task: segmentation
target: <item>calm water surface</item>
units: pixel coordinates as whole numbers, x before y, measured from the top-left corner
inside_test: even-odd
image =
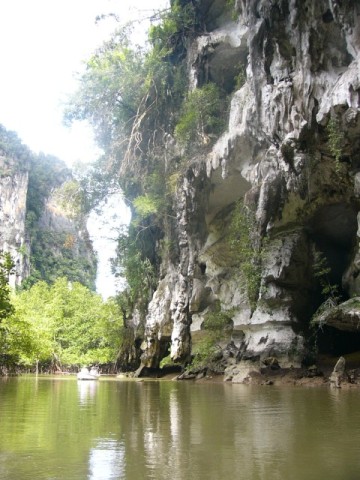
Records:
[[[225,479],[256,480],[360,480],[360,392],[354,391],[276,387],[254,387],[224,384],[196,384],[183,382],[121,381],[102,379],[98,382],[77,382],[75,378],[21,377],[0,380],[0,480],[104,480],[119,479],[220,480]]]

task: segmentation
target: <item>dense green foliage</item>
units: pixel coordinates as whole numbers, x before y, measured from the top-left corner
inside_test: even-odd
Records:
[[[26,342],[27,334],[26,326],[21,323],[18,325],[12,324],[10,319],[15,310],[11,298],[11,293],[9,285],[9,275],[13,272],[14,264],[9,253],[4,252],[0,252],[0,365],[8,363],[9,359],[12,355],[12,348],[10,347],[10,343],[14,345],[19,342]]]
[[[165,52],[155,39],[153,41],[155,45],[150,51],[137,46],[131,46],[128,39],[129,33],[127,28],[116,32],[88,61],[86,71],[81,77],[79,90],[70,101],[65,114],[67,121],[88,119],[94,129],[98,143],[106,151],[101,163],[103,171],[113,174],[135,171],[140,174],[142,170],[140,159],[153,148],[157,138],[162,137],[172,123],[170,108],[178,108],[181,103],[184,92],[183,75],[169,62],[164,60]]]
[[[334,117],[331,117],[328,123],[326,128],[328,137],[328,143],[331,155],[335,158],[336,166],[338,173],[340,169],[340,160],[343,154],[345,139],[344,133],[341,128],[340,122]]]
[[[156,240],[153,238],[159,235],[158,230],[150,225],[144,229],[141,235],[136,233],[138,228],[131,224],[127,232],[119,236],[118,243],[118,255],[114,263],[114,270],[125,277],[127,281],[127,286],[123,292],[119,295],[118,300],[125,318],[133,311],[135,305],[144,313],[156,285],[156,266],[158,262],[155,256],[155,252],[152,246]]]
[[[216,303],[212,311],[208,312],[202,325],[202,330],[204,331],[201,337],[194,345],[192,362],[189,368],[191,370],[202,369],[211,366],[211,362],[215,359],[217,352],[221,350],[220,343],[226,339],[229,338],[233,327],[233,324],[231,319],[232,311],[221,311],[220,303]]]
[[[71,233],[61,232],[55,232],[50,229],[34,228],[32,232],[31,259],[31,275],[22,283],[22,288],[27,288],[38,281],[43,280],[49,283],[53,282],[58,278],[64,276],[68,277],[70,281],[76,281],[85,285],[94,290],[95,270],[96,266],[94,261],[86,250],[79,245],[75,235]]]
[[[84,364],[104,364],[116,361],[117,356],[121,349],[122,337],[122,318],[118,307],[112,298],[104,303],[102,298],[79,283],[73,283],[64,278],[59,278],[50,286],[44,282],[39,282],[26,291],[19,292],[11,298],[16,312],[4,321],[2,326],[1,349],[14,363],[30,367],[39,365],[47,369],[61,369]]]
[[[71,356],[63,346],[62,339],[56,337],[54,329],[61,325],[60,306],[54,304],[54,297],[59,298],[60,287],[64,282],[55,280],[65,275],[72,283],[78,281],[91,287],[95,287],[96,264],[92,255],[92,249],[84,227],[83,207],[77,205],[78,199],[72,198],[72,212],[61,207],[62,196],[56,201],[55,191],[63,188],[67,195],[73,180],[70,171],[63,162],[52,156],[41,154],[35,155],[22,144],[15,133],[11,132],[0,126],[0,175],[13,176],[21,172],[28,173],[28,184],[26,208],[25,233],[30,246],[30,250],[25,243],[18,251],[25,257],[30,256],[30,276],[21,285],[21,292],[12,296],[8,284],[9,274],[13,272],[14,266],[9,254],[0,252],[0,364],[8,366],[21,364],[32,365],[38,362],[45,362],[55,364],[60,362],[71,363],[80,357],[80,349]],[[82,291],[82,296],[66,298],[62,292],[62,303],[71,305],[70,317],[75,317],[75,312],[80,312],[83,308],[83,318],[78,321],[86,325],[85,310],[95,318],[94,323],[98,329],[102,321],[104,330],[111,332],[105,321],[106,309],[101,306],[101,299],[96,297],[79,284],[74,283],[73,292]],[[103,350],[94,361],[104,361],[115,358],[116,354],[110,349],[116,344],[100,344],[100,334],[91,330],[90,335],[98,340],[99,348]],[[44,283],[38,283],[30,290],[24,291],[39,280],[44,280],[49,284],[56,283],[51,287]],[[117,310],[117,306],[107,307],[110,319],[110,309]],[[75,344],[79,345],[81,339],[74,337]],[[82,354],[89,351],[90,347],[83,348]],[[106,341],[106,335],[101,334],[102,342]],[[99,314],[94,311],[97,301]],[[77,234],[80,229],[84,230],[81,236]],[[100,317],[101,309],[104,319]]]
[[[81,239],[77,236],[75,228],[85,231],[84,226],[84,208],[81,202],[82,196],[77,182],[72,177],[70,171],[62,161],[54,157],[42,154],[31,157],[26,212],[26,229],[30,242],[30,277],[24,281],[22,287],[27,288],[40,280],[44,280],[50,283],[62,276],[66,276],[70,281],[77,281],[93,289],[95,288],[96,265],[93,257],[90,242],[85,233]],[[57,228],[45,222],[42,217],[45,211],[45,204],[52,195],[56,203],[60,215]],[[74,223],[71,231],[68,224],[71,219]],[[63,216],[65,223],[61,224],[61,216]]]
[[[223,115],[222,116],[224,102],[221,97],[221,93],[218,87],[214,83],[209,83],[200,88],[195,89],[194,91],[190,92],[183,104],[181,115],[175,129],[175,136],[179,143],[188,148],[193,148],[198,145],[207,145],[210,141],[210,135],[216,135],[220,133],[224,126]]]
[[[98,142],[105,149],[109,148],[111,143],[119,141],[118,148],[123,142],[122,137],[130,135],[132,128],[132,121],[144,99],[144,85],[145,73],[143,67],[143,56],[140,49],[131,49],[127,39],[127,31],[118,33],[97,52],[90,59],[87,64],[87,68],[81,79],[81,88],[71,101],[71,105],[66,114],[68,120],[79,119],[88,119],[94,128]]]
[[[13,313],[13,307],[10,298],[9,277],[12,272],[13,274],[14,264],[11,257],[9,253],[5,252],[0,252],[0,323],[4,319]]]
[[[176,0],[172,2],[171,8],[163,11],[159,13],[158,23],[150,28],[149,35],[149,40],[154,49],[164,58],[170,58],[176,55],[181,56],[186,50],[186,45],[188,38],[194,34],[199,27],[199,15],[193,3],[188,1]]]
[[[258,299],[261,277],[261,264],[263,252],[257,232],[257,226],[255,217],[249,208],[245,206],[242,200],[237,202],[233,212],[230,226],[229,237],[230,246],[235,264],[241,271],[245,279],[246,289],[251,307],[254,308]]]

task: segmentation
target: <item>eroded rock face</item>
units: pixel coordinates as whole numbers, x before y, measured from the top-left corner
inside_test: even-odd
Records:
[[[327,309],[315,318],[316,323],[321,327],[326,325],[326,326],[335,328],[340,331],[351,332],[358,334],[360,333],[360,297],[355,297],[338,305],[335,305]]]
[[[75,219],[62,207],[55,194],[56,189],[71,178],[71,173],[64,163],[57,159],[49,157],[43,167],[48,165],[48,169],[39,170],[38,162],[44,162],[45,158],[34,156],[13,132],[9,132],[0,125],[0,251],[9,252],[15,265],[14,274],[10,276],[9,282],[12,287],[20,286],[32,273],[35,280],[44,279],[44,275],[49,275],[46,280],[54,280],[60,276],[67,275],[70,279],[72,272],[78,281],[87,281],[88,287],[95,284],[96,260],[86,227],[86,219],[79,216]],[[36,265],[44,259],[49,260],[51,255],[54,262],[49,261],[48,265]],[[46,271],[51,263],[53,264],[53,272]],[[74,264],[82,262],[80,267]]]
[[[277,357],[281,366],[299,365],[306,355],[309,321],[322,300],[315,265],[316,251],[324,254],[331,272],[331,282],[338,284],[344,298],[359,293],[359,254],[356,239],[359,206],[360,126],[360,2],[339,2],[335,0],[303,1],[237,0],[237,21],[219,11],[219,2],[214,3],[208,24],[210,31],[196,39],[189,50],[189,75],[192,88],[212,80],[232,95],[227,129],[207,154],[190,166],[177,193],[177,237],[171,239],[178,244],[179,258],[164,267],[165,274],[150,304],[146,324],[146,343],[167,340],[173,359],[185,361],[191,352],[191,336],[200,329],[207,311],[217,301],[223,310],[231,311],[235,333],[240,331],[245,359]],[[252,209],[256,218],[263,255],[261,262],[261,283],[255,309],[250,305],[241,268],[235,267],[228,252],[227,230],[235,202],[240,199]],[[148,365],[158,365],[160,348],[145,347],[143,357]],[[236,91],[234,77],[240,64],[247,73],[243,85]],[[332,122],[339,134],[332,144],[328,125]],[[206,15],[210,2],[200,2]]]
[[[28,185],[28,162],[24,162],[21,167],[17,158],[6,154],[0,151],[0,168],[1,172],[0,185],[0,250],[10,253],[15,265],[15,272],[10,279],[10,284],[14,287],[21,284],[22,280],[29,275],[29,265],[26,259],[26,254],[29,248],[28,240],[26,237],[25,227],[26,205],[26,201]]]

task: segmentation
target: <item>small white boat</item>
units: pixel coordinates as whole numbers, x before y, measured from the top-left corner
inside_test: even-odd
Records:
[[[100,376],[100,375],[97,369],[96,368],[92,368],[89,372],[89,370],[87,367],[83,367],[77,375],[77,379],[80,380],[98,380]]]

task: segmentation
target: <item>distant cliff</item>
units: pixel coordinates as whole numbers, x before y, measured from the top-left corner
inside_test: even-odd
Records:
[[[61,276],[67,276],[69,280],[78,281],[94,289],[96,270],[96,262],[92,247],[86,228],[86,218],[81,216],[74,218],[61,204],[57,199],[56,192],[63,185],[72,179],[71,172],[61,160],[41,154],[36,155],[23,145],[15,133],[7,131],[4,127],[0,128],[0,248],[11,253],[16,269],[11,281],[13,286],[30,285],[38,280],[52,281]]]
[[[0,237],[1,241],[0,248],[10,253],[16,265],[16,272],[10,283],[14,285],[19,285],[29,274],[30,265],[28,257],[25,253],[27,252],[27,245],[25,229],[26,207],[26,202],[28,187],[28,182],[30,163],[30,153],[26,147],[22,145],[15,134],[7,131],[2,127],[0,127]]]

